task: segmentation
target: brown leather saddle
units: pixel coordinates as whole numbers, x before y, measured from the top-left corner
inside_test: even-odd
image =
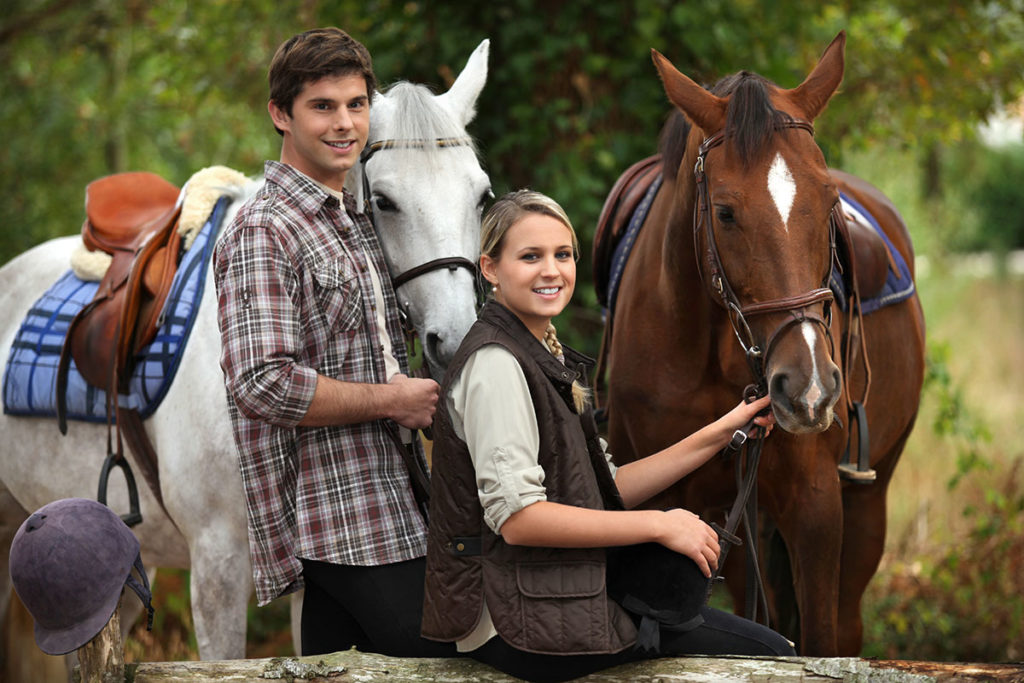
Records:
[[[885,285],[889,269],[898,273],[893,257],[884,241],[871,226],[859,220],[853,215],[843,212],[843,220],[839,224],[839,257],[844,268],[848,268],[853,275],[855,288],[862,300],[870,299],[879,294]]]
[[[86,218],[82,227],[83,243],[91,250],[99,250],[111,255],[112,260],[92,300],[71,321],[58,366],[57,389],[57,416],[61,432],[66,434],[66,402],[67,374],[72,357],[79,372],[88,383],[107,392],[107,425],[117,422],[117,453],[108,447],[108,459],[123,464],[120,447],[122,432],[139,459],[145,477],[160,500],[159,483],[156,478],[156,457],[137,412],[117,406],[117,393],[127,393],[136,354],[153,340],[160,323],[160,314],[176,273],[181,249],[181,237],[175,229],[181,209],[177,203],[179,188],[153,173],[132,172],[110,175],[94,181],[86,187]]]
[[[628,168],[615,183],[605,202],[600,215],[594,240],[592,265],[597,296],[601,305],[607,307],[611,273],[611,265],[616,247],[623,236],[634,212],[659,174],[662,170],[661,155],[658,154],[639,161]]]

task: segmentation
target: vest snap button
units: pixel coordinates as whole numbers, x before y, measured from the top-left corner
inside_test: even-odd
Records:
[[[465,550],[465,545],[461,542],[456,545],[456,549],[461,552]]]

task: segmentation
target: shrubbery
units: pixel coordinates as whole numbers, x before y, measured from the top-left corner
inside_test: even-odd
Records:
[[[865,601],[866,655],[889,659],[910,657],[919,660],[1001,662],[1019,660],[1024,656],[1024,506],[1024,487],[1020,480],[1021,460],[1017,460],[1006,475],[1001,486],[983,491],[982,500],[963,511],[974,522],[968,538],[950,548],[936,560],[924,559],[892,566],[875,580]]]
[[[1024,458],[1017,458],[997,471],[981,447],[990,438],[987,428],[966,409],[961,392],[951,378],[946,362],[950,351],[946,345],[931,345],[924,390],[937,399],[938,408],[931,428],[954,444],[957,452],[957,469],[947,484],[971,501],[964,506],[963,515],[969,522],[967,534],[939,552],[897,561],[881,569],[864,599],[865,655],[887,659],[998,662],[1024,659],[1024,482],[1020,481]]]

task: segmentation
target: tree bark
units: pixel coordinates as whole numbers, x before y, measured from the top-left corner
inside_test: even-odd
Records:
[[[81,683],[123,683],[125,679],[125,665],[120,623],[120,600],[118,606],[108,623],[96,636],[77,651],[79,661],[80,679]]]
[[[623,665],[579,679],[593,683],[670,680],[678,682],[733,681],[813,682],[853,680],[868,680],[907,683],[925,680],[948,681],[1020,681],[1024,676],[1024,665],[964,664],[909,662],[880,662],[856,658],[754,657],[681,657],[658,659]],[[326,683],[373,680],[426,681],[444,680],[450,683],[508,683],[517,680],[470,659],[429,659],[395,658],[349,650],[328,655],[206,662],[172,662],[129,665],[133,683],[221,683],[259,680],[265,683],[303,681]]]

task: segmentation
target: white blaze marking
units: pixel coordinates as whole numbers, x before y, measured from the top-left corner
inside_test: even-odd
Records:
[[[814,345],[816,340],[814,326],[811,322],[804,322],[801,326],[801,333],[809,348],[812,367],[812,373],[806,393],[806,400],[808,408],[812,418],[814,408],[823,396],[822,383],[818,368],[814,351]]]
[[[784,229],[788,232],[788,220],[794,201],[796,193],[796,185],[788,166],[781,154],[777,153],[769,169],[767,179],[768,190],[774,201],[782,221]]]

